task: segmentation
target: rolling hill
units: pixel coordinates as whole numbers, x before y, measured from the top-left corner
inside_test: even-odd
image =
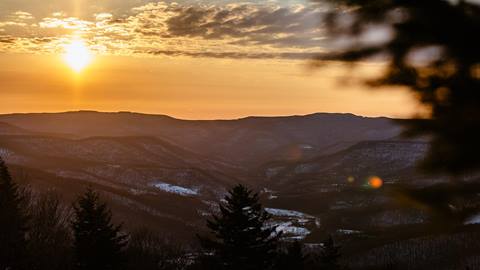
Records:
[[[365,188],[365,180],[374,174],[384,180],[385,190],[400,184],[420,186],[436,183],[439,179],[424,175],[417,171],[415,164],[425,153],[427,145],[423,140],[399,140],[400,128],[392,119],[362,117],[349,114],[319,114],[285,117],[251,117],[234,120],[188,121],[161,115],[150,115],[124,112],[108,113],[81,111],[79,112],[0,115],[0,154],[23,183],[42,190],[56,189],[70,201],[88,185],[102,192],[110,203],[118,218],[130,226],[146,226],[184,238],[192,237],[194,231],[202,228],[205,218],[227,189],[237,183],[243,183],[260,190],[263,202],[275,215],[279,226],[292,237],[301,237],[316,241],[321,233],[332,227],[361,231],[405,224],[415,224],[422,220],[422,214],[406,212],[397,208],[385,192]],[[355,223],[353,216],[363,215],[363,223]]]

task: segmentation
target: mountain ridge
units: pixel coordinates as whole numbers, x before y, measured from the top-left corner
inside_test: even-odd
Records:
[[[400,127],[396,126],[391,118],[371,118],[349,114],[331,114],[319,113],[300,116],[266,117],[250,117],[237,120],[180,120],[164,115],[153,115],[121,112],[117,113],[107,113],[87,111],[62,113],[14,114],[0,115],[0,122],[4,122],[30,131],[65,135],[73,138],[137,136],[153,136],[199,154],[249,167],[271,160],[275,155],[288,160],[289,156],[309,155],[307,147],[317,150],[327,147],[340,140],[357,142],[363,140],[374,140],[391,138],[400,134]]]
[[[167,114],[155,113],[149,113],[130,111],[108,111],[86,110],[73,110],[69,111],[47,112],[20,112],[4,113],[0,113],[0,117],[7,116],[37,115],[44,115],[67,114],[86,113],[109,114],[129,114],[143,116],[148,116],[163,117],[176,120],[185,121],[235,121],[249,119],[281,118],[300,117],[311,117],[321,115],[326,115],[349,116],[365,118],[374,119],[385,119],[400,120],[401,118],[390,117],[386,116],[365,116],[347,112],[316,112],[305,114],[279,115],[252,115],[235,118],[231,118],[225,119],[221,118],[203,119],[185,119],[173,116]]]

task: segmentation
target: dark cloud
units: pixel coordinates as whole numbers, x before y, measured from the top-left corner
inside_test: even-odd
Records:
[[[168,33],[170,37],[198,37],[206,39],[219,39],[232,38],[237,39],[231,42],[238,44],[268,44],[283,47],[287,46],[308,47],[316,47],[321,46],[318,37],[321,31],[320,20],[325,13],[317,6],[301,6],[287,7],[252,5],[243,4],[239,6],[215,6],[211,7],[195,6],[178,6],[168,11],[175,11],[175,15],[169,18],[166,22],[168,29]],[[148,28],[148,25],[143,25],[142,29]],[[243,42],[238,42],[240,38]]]
[[[15,38],[14,38],[10,36],[0,36],[0,43],[13,43],[15,42]]]

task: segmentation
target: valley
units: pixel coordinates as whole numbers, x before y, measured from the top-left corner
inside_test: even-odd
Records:
[[[400,137],[401,129],[392,119],[362,117],[349,114],[320,114],[286,117],[251,117],[235,120],[187,121],[160,115],[147,115],[123,112],[107,113],[82,111],[76,112],[41,114],[20,114],[0,115],[0,153],[23,183],[37,189],[58,191],[69,202],[88,185],[101,192],[112,206],[116,218],[131,227],[143,226],[186,240],[194,237],[194,233],[203,230],[205,217],[216,209],[216,204],[230,187],[238,183],[245,184],[259,191],[263,202],[287,237],[315,243],[327,234],[354,236],[400,226],[421,224],[428,218],[424,211],[409,208],[395,200],[395,190],[400,186],[419,187],[445,182],[442,177],[423,175],[415,166],[427,152],[427,143],[423,140],[408,140]],[[367,181],[374,176],[382,180],[382,188],[372,188]]]

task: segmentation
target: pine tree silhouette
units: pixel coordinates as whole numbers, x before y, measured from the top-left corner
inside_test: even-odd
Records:
[[[111,219],[112,215],[106,204],[100,202],[98,194],[89,187],[85,194],[79,198],[74,205],[75,219],[72,224],[74,233],[74,247],[76,258],[76,265],[78,269],[93,270],[104,270],[113,269],[117,270],[123,268],[123,264],[122,250],[126,243],[126,236],[120,233],[121,225],[113,225]]]
[[[24,202],[24,198],[20,193],[18,186],[14,183],[6,165],[0,157],[0,269],[13,269],[11,270],[22,269],[25,267],[26,255],[26,243],[25,234],[27,227],[26,225],[28,220],[26,214],[25,209],[21,209]]]
[[[219,203],[220,211],[220,215],[214,215],[212,220],[207,220],[207,226],[216,239],[202,238],[200,236],[201,243],[204,248],[213,252],[213,261],[210,261],[209,269],[252,270],[269,269],[273,268],[277,244],[280,234],[276,232],[276,228],[267,224],[271,217],[262,207],[259,201],[258,194],[254,193],[243,185],[237,185],[227,193],[224,199],[224,203]]]

